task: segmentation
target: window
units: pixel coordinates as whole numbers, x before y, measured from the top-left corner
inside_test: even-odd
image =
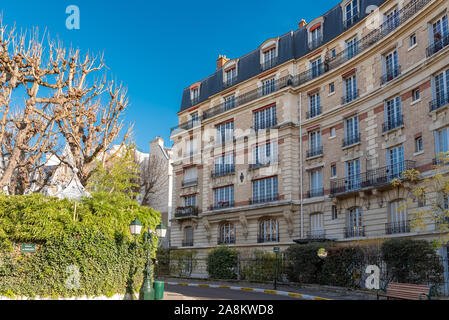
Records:
[[[236,81],[237,77],[237,71],[236,67],[233,68],[225,72],[225,87],[229,87],[233,85]]]
[[[421,208],[426,206],[426,198],[425,193],[421,193],[423,194],[417,196],[418,206],[420,208]]]
[[[235,96],[234,95],[224,98],[224,107],[225,111],[230,110],[234,108],[235,108]]]
[[[400,146],[387,150],[386,159],[387,164],[388,168],[388,179],[391,180],[402,177],[401,176],[401,174],[405,169],[404,154],[404,150],[403,146]]]
[[[193,237],[194,233],[193,232],[193,228],[189,226],[184,228],[184,236],[183,245],[184,247],[188,247],[193,246]]]
[[[214,208],[217,209],[222,208],[233,207],[234,205],[234,186],[227,186],[229,187],[224,187],[215,189],[214,194],[215,198],[214,199]]]
[[[416,44],[417,46],[417,39],[416,34],[412,34],[409,39],[409,47],[411,48],[415,46]]]
[[[362,224],[362,212],[361,208],[355,208],[348,210],[348,226],[346,236],[348,238],[356,237],[360,237],[364,236],[364,228]]]
[[[186,145],[186,152],[185,156],[187,157],[191,157],[195,154],[196,154],[198,149],[197,146],[197,140],[195,139],[190,139],[192,140],[187,140]]]
[[[348,60],[354,57],[354,56],[358,54],[358,41],[356,36],[355,38],[354,38],[350,40],[345,43],[345,48],[346,56]]]
[[[312,78],[314,78],[320,76],[323,72],[322,67],[322,63],[321,59],[317,59],[317,60],[311,62],[310,68],[311,70],[312,75],[311,73]]]
[[[278,177],[273,177],[252,181],[252,197],[251,204],[262,203],[270,202],[278,200]]]
[[[190,115],[190,117],[191,121],[194,122],[198,122],[198,114],[197,112]]]
[[[416,153],[424,151],[423,150],[423,142],[422,137],[419,137],[415,138],[415,151]]]
[[[398,27],[400,22],[399,16],[399,12],[397,8],[385,15],[384,20],[386,27],[390,30],[392,30]]]
[[[310,172],[309,174],[310,180],[310,185],[309,198],[318,197],[323,196],[322,175],[322,171],[320,168],[319,170],[315,170]]]
[[[449,151],[449,127],[438,131],[435,131],[435,152],[438,157],[440,155],[440,153],[444,153]]]
[[[359,14],[358,5],[358,0],[353,0],[346,5],[344,9],[344,24],[345,28],[349,28],[350,27],[356,23],[358,19],[358,12]]]
[[[276,55],[276,48],[274,47],[262,53],[263,57],[262,68],[262,70],[266,70],[270,68],[275,66],[277,58]]]
[[[352,145],[360,142],[359,125],[359,123],[358,116],[354,116],[356,117],[349,118],[344,121],[344,141],[343,145],[344,147]]]
[[[222,144],[226,142],[233,141],[234,135],[234,123],[233,121],[229,121],[227,122],[216,126],[216,139],[217,143]]]
[[[253,154],[253,158],[254,166],[257,167],[264,165],[276,163],[278,162],[278,145],[277,141],[273,141],[275,142],[272,142],[261,144],[254,146],[252,150]]]
[[[323,154],[322,146],[321,131],[315,131],[309,133],[309,145],[308,158],[317,156]]]
[[[333,205],[332,206],[332,210],[331,208],[332,216],[332,220],[337,220],[338,218],[338,211],[337,206]]]
[[[330,94],[335,92],[335,85],[336,84],[332,83],[330,84],[329,85],[329,92]]]
[[[331,50],[331,55],[330,53],[331,57],[331,58],[335,58],[336,56],[336,49],[335,48]]]
[[[310,231],[309,238],[315,239],[319,239],[324,238],[324,215],[321,213],[318,213],[310,215]]]
[[[400,75],[400,68],[398,60],[398,56],[397,51],[394,51],[384,57],[384,65],[383,69],[384,73],[382,80],[382,84],[384,84],[394,79]]]
[[[321,104],[320,93],[318,92],[309,95],[309,111],[308,118],[312,118],[321,114]]]
[[[192,105],[197,104],[199,101],[199,88],[197,87],[191,89],[191,99]]]
[[[276,83],[274,78],[271,79],[263,81],[262,86],[262,95],[267,95],[272,93],[276,91],[276,87],[275,85]]]
[[[384,109],[384,116],[385,124],[384,122],[383,132],[386,132],[394,129],[399,127],[403,125],[402,111],[401,104],[401,97],[397,97],[391,100],[387,101],[386,101]]]
[[[416,89],[412,91],[412,101],[414,102],[420,100],[420,89]]]
[[[330,137],[335,137],[336,135],[336,131],[335,127],[332,127],[330,130]]]
[[[234,224],[230,223],[225,223],[221,225],[219,229],[219,233],[218,244],[235,244],[235,228]]]
[[[336,164],[332,164],[331,167],[331,177],[333,178],[337,177],[337,168]]]
[[[234,161],[235,157],[233,153],[225,155],[215,158],[214,165],[214,171],[213,176],[216,177],[232,174],[235,172],[235,166]]]
[[[449,103],[449,69],[444,72],[441,73],[436,76],[435,77],[433,82],[434,86],[434,96],[435,100],[432,104],[432,110],[435,110],[442,107]]]
[[[265,219],[259,222],[259,230],[258,241],[259,243],[272,242],[278,242],[279,240],[279,225],[277,220],[273,219]]]
[[[361,183],[361,176],[360,163],[360,159],[352,161],[346,162],[346,187],[347,191],[351,191],[360,189]]]
[[[196,185],[198,182],[197,171],[197,167],[193,167],[185,169],[184,170],[184,177],[183,184],[184,188],[186,186]]]
[[[387,234],[391,234],[404,233],[410,232],[409,228],[406,205],[405,202],[401,200],[402,201],[395,201],[391,202],[389,210],[390,212],[389,216],[390,222],[387,226]]]
[[[277,123],[276,110],[276,106],[272,106],[261,110],[259,111],[254,112],[254,127],[255,131],[261,130],[264,129],[268,129],[276,125]]]
[[[197,196],[195,195],[190,196],[182,197],[182,201],[183,207],[196,207],[197,205]]]
[[[343,104],[349,103],[350,102],[358,98],[357,79],[356,75],[352,75],[344,79],[344,91]]]
[[[318,47],[322,42],[322,30],[321,25],[317,25],[319,26],[312,28],[310,32],[309,45],[310,49],[313,49]]]
[[[438,43],[442,41],[449,33],[448,22],[448,18],[446,14],[445,16],[436,21],[432,26],[433,39],[433,43]]]

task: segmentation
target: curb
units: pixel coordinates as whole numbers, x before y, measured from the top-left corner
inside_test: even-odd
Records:
[[[183,282],[168,282],[164,281],[165,285],[172,285],[187,286],[205,288],[216,288],[233,290],[237,290],[250,292],[254,292],[270,294],[286,296],[293,297],[300,299],[307,300],[331,300],[331,299],[303,294],[292,292],[283,291],[257,288],[240,287],[224,285],[206,284],[187,283]]]

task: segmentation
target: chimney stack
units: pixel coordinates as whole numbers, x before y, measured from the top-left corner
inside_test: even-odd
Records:
[[[300,29],[306,26],[307,24],[305,20],[303,19],[298,23],[299,29]]]
[[[217,70],[221,69],[230,59],[229,59],[224,55],[219,55],[219,58],[217,60]]]

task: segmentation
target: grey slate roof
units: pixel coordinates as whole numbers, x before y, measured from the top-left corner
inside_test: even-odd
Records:
[[[309,50],[307,39],[307,28],[302,28],[293,32],[289,32],[279,37],[278,56],[277,65],[281,64],[292,59],[297,59],[302,57],[314,50]],[[322,16],[324,18],[323,29],[323,44],[329,42],[344,32],[343,19],[343,13],[340,5],[336,5]],[[256,49],[240,58],[238,64],[237,84],[245,81],[261,73],[260,64],[260,50]],[[199,101],[202,102],[206,100],[211,96],[216,94],[224,90],[222,81],[223,77],[221,68],[213,74],[200,82],[200,92]],[[364,19],[367,15],[366,11],[368,6],[373,5],[379,6],[387,0],[359,0],[361,7],[359,11],[360,19]],[[192,104],[190,98],[190,87],[184,88],[181,104],[181,111],[191,108]]]

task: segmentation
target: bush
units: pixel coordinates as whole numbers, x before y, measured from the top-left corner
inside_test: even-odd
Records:
[[[197,250],[174,250],[176,251],[171,251],[168,258],[169,262],[169,274],[174,275],[179,277],[186,276],[188,277],[191,276],[192,272],[197,266],[197,258],[196,260]]]
[[[255,258],[246,260],[241,260],[241,280],[258,281],[274,281],[276,262],[276,257],[274,253],[260,250],[257,250],[253,252]],[[279,270],[282,270],[281,259],[278,260],[279,266],[278,265]]]
[[[237,275],[236,271],[238,260],[238,255],[236,250],[229,248],[225,246],[221,246],[213,250],[208,254],[207,259],[207,271],[210,278],[215,279],[236,279]]]

